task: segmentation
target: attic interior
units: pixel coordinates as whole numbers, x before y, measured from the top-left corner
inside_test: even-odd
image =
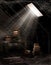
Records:
[[[1,0],[0,3],[0,59],[1,57],[3,61],[0,61],[6,64],[7,65],[8,64],[9,65],[10,59],[10,57],[14,57],[16,56],[17,60],[21,57],[21,58],[20,62],[21,62],[23,57],[26,58],[33,58],[38,56],[38,58],[39,56],[41,60],[43,56],[44,57],[51,55],[51,40],[50,42],[51,38],[51,31],[50,33],[51,28],[50,30],[51,26],[50,24],[51,18],[51,5],[50,7],[51,0],[40,0],[42,1],[38,0],[24,0],[26,1],[20,0]],[[17,62],[19,61],[16,61],[12,60],[15,62],[15,64],[13,63],[15,65],[21,65],[20,63],[16,63]],[[41,62],[43,63],[43,61],[38,61],[38,62],[42,63]],[[8,60],[9,57],[9,62],[7,61],[6,60],[6,59]],[[30,64],[26,62],[26,65],[28,64],[28,65]],[[35,60],[34,58],[33,62]],[[49,59],[49,57],[47,58]],[[16,58],[12,58],[14,59]],[[49,62],[51,61],[47,61]],[[8,62],[7,64],[6,63],[7,62]],[[25,65],[24,63],[23,65]],[[37,60],[36,61],[37,63]]]

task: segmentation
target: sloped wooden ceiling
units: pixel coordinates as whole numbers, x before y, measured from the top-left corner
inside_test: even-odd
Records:
[[[51,18],[51,5],[50,7],[51,0],[0,0],[0,30],[8,31],[7,30],[7,29],[10,25],[12,22],[13,21],[9,21],[13,16],[26,6],[27,4],[33,2],[31,3],[35,4],[35,6],[44,14],[42,15],[49,17],[47,18]],[[49,26],[49,23],[48,24]]]

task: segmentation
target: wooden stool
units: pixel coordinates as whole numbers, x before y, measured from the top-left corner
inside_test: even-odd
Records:
[[[33,51],[33,55],[39,55],[40,53],[40,48],[39,43],[34,43]]]

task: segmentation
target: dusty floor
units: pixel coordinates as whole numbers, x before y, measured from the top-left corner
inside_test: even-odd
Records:
[[[24,58],[18,57],[10,57],[4,58],[0,61],[0,65],[51,65],[51,55],[49,55],[44,57],[40,56],[35,56],[32,58],[27,58],[29,57]]]

